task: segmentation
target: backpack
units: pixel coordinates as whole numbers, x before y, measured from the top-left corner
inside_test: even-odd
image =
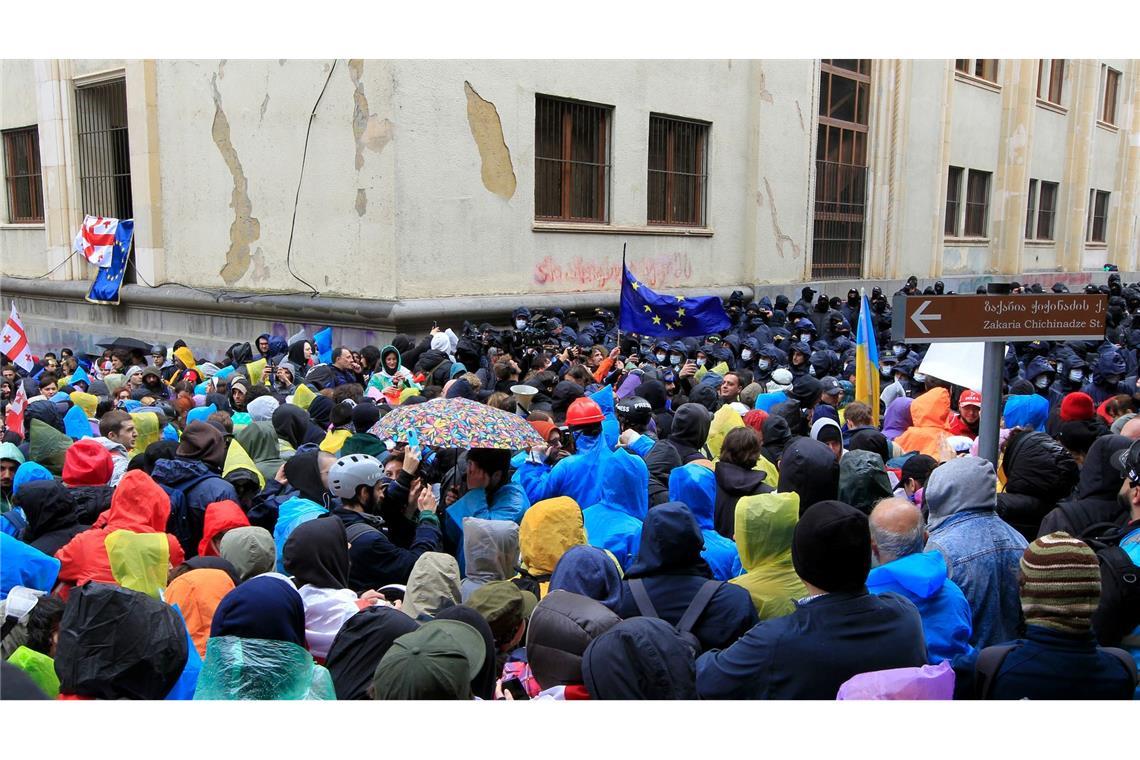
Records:
[[[983,648],[980,652],[975,664],[975,676],[974,680],[975,698],[983,700],[988,699],[996,676],[999,672],[1006,656],[1020,645],[1016,643],[1010,643]],[[1128,652],[1122,649],[1110,647],[1101,647],[1101,651],[1111,655],[1122,663],[1135,684],[1138,676],[1136,663]]]
[[[194,523],[188,503],[184,493],[180,490],[160,483],[159,485],[168,495],[171,508],[166,528],[166,532],[176,537],[186,554],[187,558],[197,555],[197,545],[194,541]]]
[[[1097,523],[1084,530],[1080,537],[1096,552],[1101,572],[1101,595],[1099,604],[1093,620],[1098,642],[1119,643],[1140,625],[1140,569],[1119,544],[1131,532],[1113,523]]]
[[[361,537],[371,532],[382,533],[379,529],[363,521],[359,521],[347,526],[346,531],[347,540],[350,544],[355,543]]]
[[[695,655],[701,653],[704,648],[692,630],[710,603],[715,594],[725,582],[714,580],[708,580],[700,588],[674,627],[678,633],[693,649]],[[640,614],[645,617],[661,618],[651,601],[642,579],[637,578],[628,580],[630,590]]]

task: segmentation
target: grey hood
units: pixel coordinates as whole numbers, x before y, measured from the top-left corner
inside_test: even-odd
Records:
[[[465,516],[462,526],[466,576],[461,583],[462,601],[466,602],[473,592],[486,583],[510,579],[515,575],[520,559],[519,524],[508,520],[489,520]]]
[[[928,525],[932,531],[944,521],[953,515],[966,510],[995,510],[997,481],[993,465],[987,460],[972,456],[965,456],[950,460],[934,469],[930,476],[924,492],[924,503],[929,510]]]

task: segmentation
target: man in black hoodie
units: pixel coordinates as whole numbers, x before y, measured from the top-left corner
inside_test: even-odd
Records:
[[[669,476],[673,469],[698,459],[712,459],[706,447],[706,443],[712,416],[707,409],[699,404],[688,403],[682,405],[676,412],[668,438],[656,442],[646,456],[645,461],[650,473],[649,490],[650,507],[668,502]]]
[[[1100,523],[1115,523],[1122,526],[1127,523],[1129,510],[1118,502],[1118,496],[1125,478],[1116,464],[1122,453],[1127,451],[1133,440],[1120,435],[1107,435],[1097,438],[1088,451],[1072,499],[1060,503],[1043,518],[1037,533],[1038,537],[1057,531],[1062,531],[1078,537],[1091,526]]]
[[[690,509],[682,502],[669,502],[650,510],[643,526],[638,557],[630,567],[622,584],[621,606],[615,611],[625,620],[639,615],[660,618],[673,625],[678,625],[690,604],[713,575],[701,554],[704,544],[700,527]],[[759,622],[756,609],[747,590],[740,586],[721,582],[709,600],[707,606],[694,623],[691,631],[703,650],[728,646]],[[630,584],[639,584],[656,614],[651,616],[637,600]]]
[[[28,523],[21,540],[51,557],[76,535],[91,526],[79,524],[74,497],[69,489],[56,480],[31,481],[22,485],[14,503],[23,509]]]
[[[800,437],[793,440],[784,450],[779,463],[779,478],[777,490],[781,492],[796,492],[800,497],[800,515],[817,502],[837,499],[840,467],[830,446],[813,439]]]

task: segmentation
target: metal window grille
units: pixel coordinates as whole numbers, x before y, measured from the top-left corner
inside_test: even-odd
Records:
[[[816,162],[816,187],[814,216],[812,276],[816,278],[845,278],[861,276],[866,203],[867,161],[867,133],[870,85],[870,61],[825,59],[821,61],[819,121]]]
[[[947,190],[947,196],[944,225],[944,236],[957,237],[959,233],[959,215],[961,203],[961,183],[963,171],[961,167],[950,166],[948,171]]]
[[[701,226],[705,224],[705,204],[707,181],[707,144],[708,124],[650,114],[649,139],[647,222],[654,224]]]
[[[1040,193],[1037,217],[1036,239],[1041,240],[1053,240],[1058,184],[1056,183],[1041,181],[1040,186]]]
[[[535,181],[535,218],[545,220],[596,222],[606,222],[608,218],[608,190],[610,175],[609,135],[612,107],[536,95],[535,141],[536,170]]]
[[[991,173],[970,170],[967,183],[967,187],[965,215],[965,235],[969,237],[985,237],[987,225],[989,188]]]
[[[13,223],[42,223],[44,219],[43,194],[37,128],[33,126],[3,132],[6,183],[8,207],[8,222]]]
[[[121,79],[77,88],[75,92],[79,165],[80,194],[83,214],[124,219],[133,217],[125,81]]]

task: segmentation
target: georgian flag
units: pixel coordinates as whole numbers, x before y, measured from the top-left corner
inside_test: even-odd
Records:
[[[20,381],[16,393],[10,401],[6,411],[5,420],[6,428],[17,433],[22,437],[24,434],[24,413],[28,403],[28,398],[24,388],[24,384]]]
[[[25,331],[13,302],[9,317],[0,335],[0,350],[14,363],[27,372],[31,372],[34,366],[34,362]]]
[[[81,254],[92,264],[104,269],[111,265],[112,255],[119,223],[118,219],[102,217],[95,217],[87,215],[82,226],[74,241],[74,251]]]

